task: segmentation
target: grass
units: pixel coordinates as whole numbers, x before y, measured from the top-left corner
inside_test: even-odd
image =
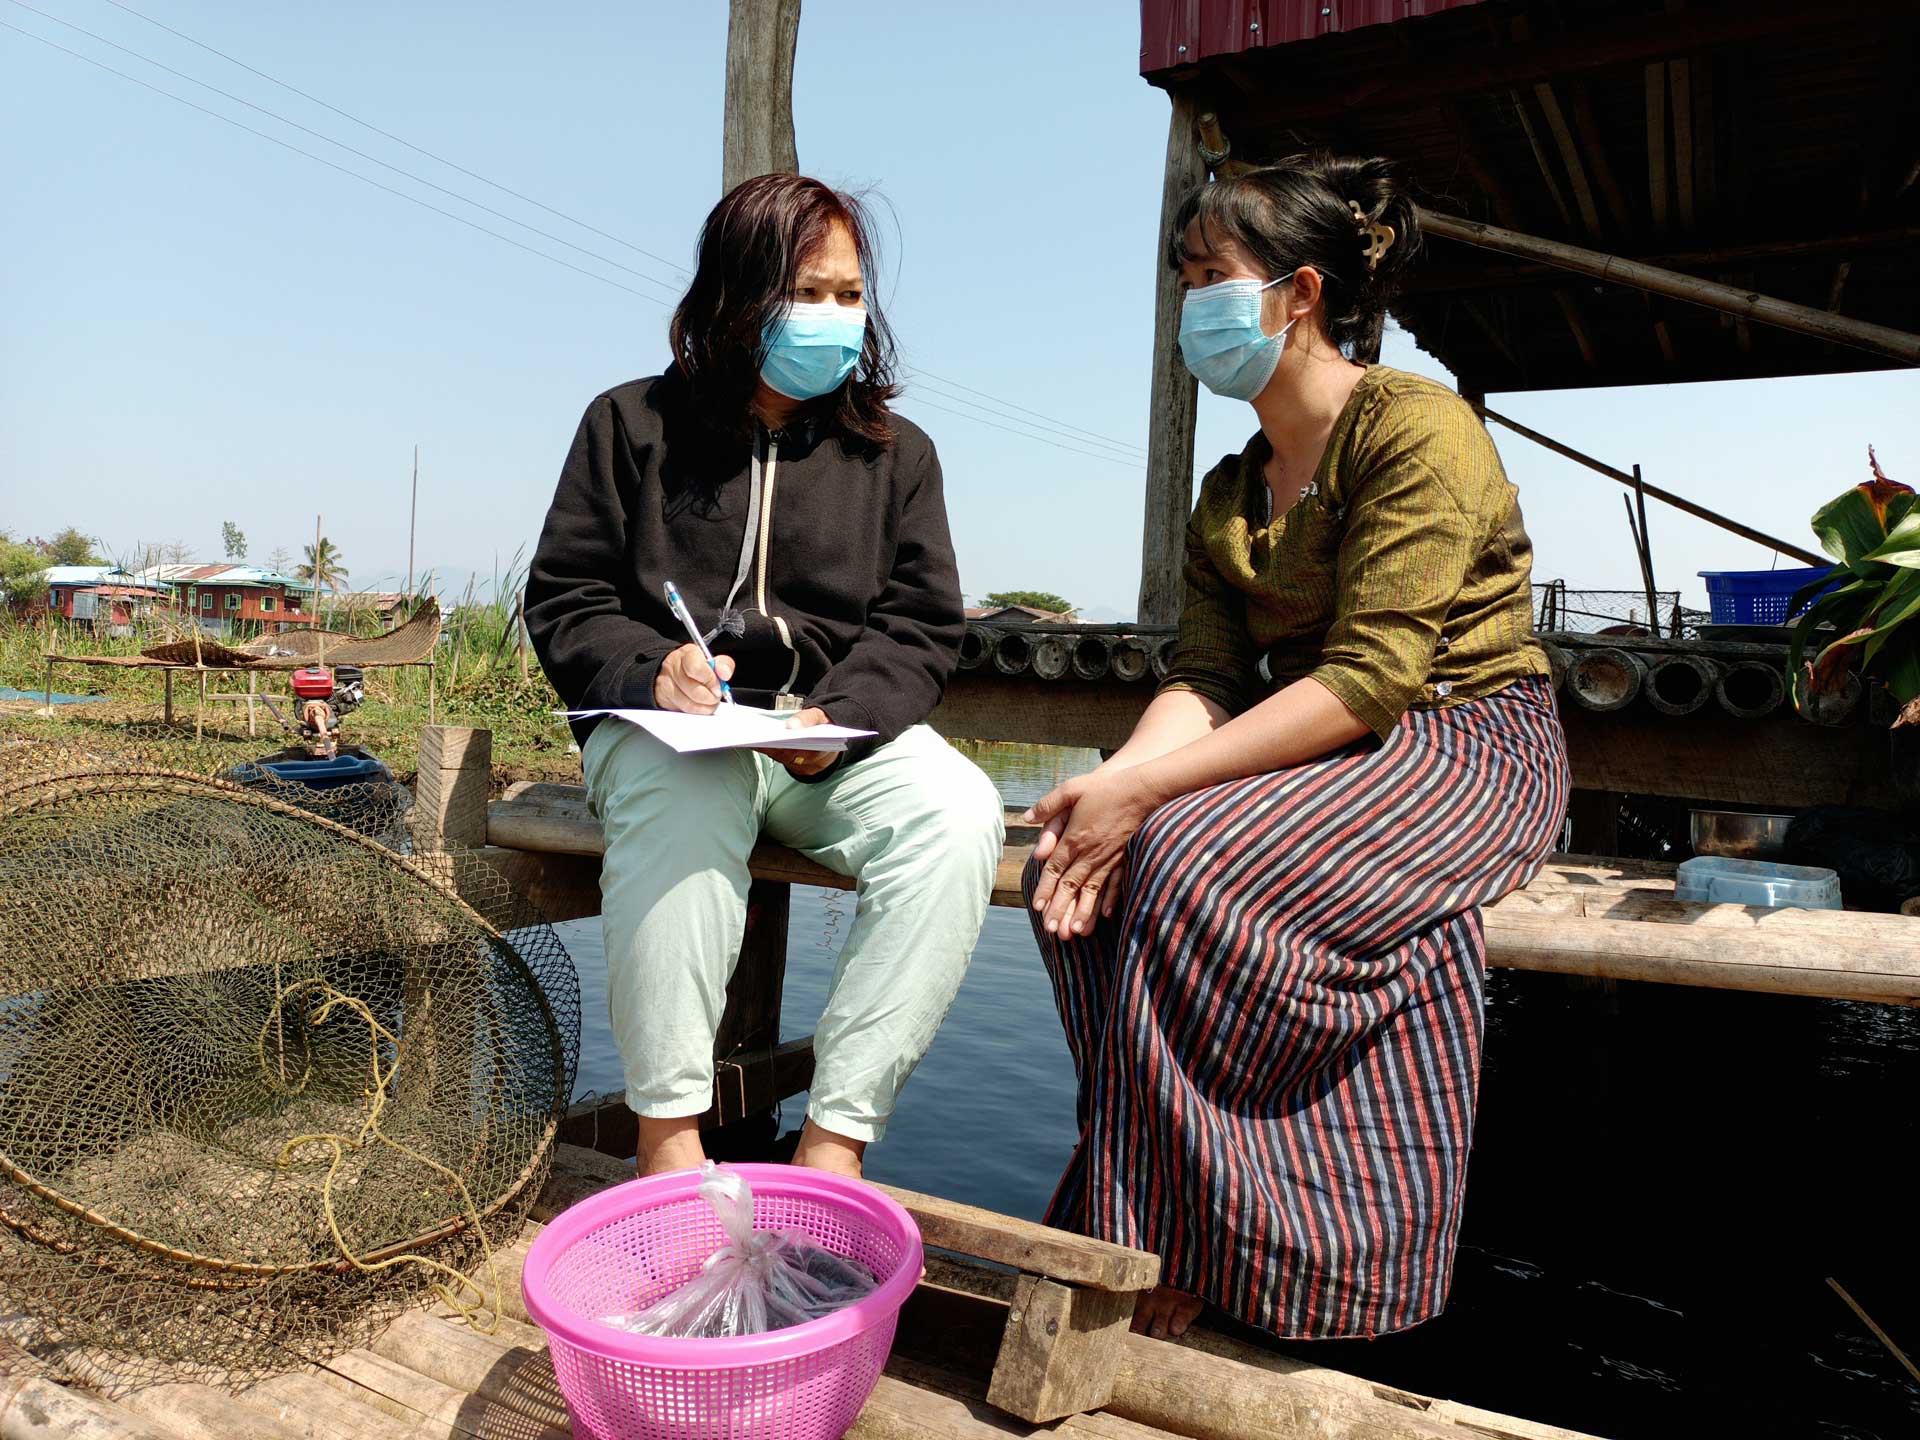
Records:
[[[566,726],[554,714],[562,705],[526,645],[518,610],[526,568],[519,555],[488,581],[472,582],[447,613],[434,679],[438,723],[491,729],[495,779],[577,780],[578,764]],[[69,665],[55,669],[55,692],[105,697],[107,704],[56,707],[57,719],[35,719],[33,701],[0,702],[0,725],[14,733],[50,735],[103,724],[157,723],[163,712],[163,680],[157,670]],[[423,669],[369,670],[366,702],[344,721],[345,737],[385,759],[402,779],[414,772],[421,729],[428,723],[428,673]],[[130,655],[161,637],[113,638],[53,616],[21,617],[0,609],[0,685],[35,694],[46,687],[48,650],[77,655]],[[245,706],[225,702],[207,706],[208,745],[238,760],[289,741],[271,711],[259,710],[259,736],[245,735]],[[378,634],[378,616],[323,606],[330,627],[346,633]],[[175,728],[192,737],[195,686],[186,676],[175,676]],[[287,673],[263,672],[260,690],[291,716]],[[226,694],[245,687],[240,675],[224,673],[209,679],[210,688]],[[431,575],[421,582],[422,593],[431,592]]]

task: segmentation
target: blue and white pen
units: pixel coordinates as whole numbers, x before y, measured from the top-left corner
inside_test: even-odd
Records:
[[[665,596],[670,607],[686,629],[712,669],[720,688],[723,702],[730,705],[734,703],[730,688],[725,678],[720,675],[715,658],[701,634],[689,610],[673,582],[669,580],[664,585]]]

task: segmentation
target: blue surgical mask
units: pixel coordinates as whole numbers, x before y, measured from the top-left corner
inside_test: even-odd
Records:
[[[1211,391],[1226,398],[1251,401],[1264,389],[1277,367],[1286,335],[1296,321],[1291,319],[1276,335],[1266,335],[1261,327],[1262,292],[1292,277],[1285,276],[1263,283],[1253,279],[1231,279],[1185,293],[1178,336],[1183,357],[1189,371]]]
[[[862,352],[866,322],[866,310],[831,302],[794,304],[781,316],[769,322],[765,334],[766,354],[760,376],[772,390],[795,400],[812,400],[836,390],[854,370]]]

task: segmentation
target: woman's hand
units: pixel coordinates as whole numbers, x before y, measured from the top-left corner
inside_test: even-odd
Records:
[[[795,777],[810,777],[824,772],[838,760],[842,751],[788,750],[768,748],[761,751],[782,764]],[[787,723],[788,729],[801,729],[827,723],[830,717],[819,707],[810,707],[797,713]]]
[[[1034,910],[1043,913],[1046,932],[1061,936],[1086,934],[1093,927],[1095,914],[1111,915],[1125,880],[1126,848],[1132,837],[1159,803],[1134,767],[1106,768],[1061,784],[1028,811],[1027,818],[1047,826],[1034,851],[1043,864],[1033,897]]]
[[[689,643],[671,652],[658,670],[654,686],[656,708],[695,714],[711,714],[722,701],[720,685],[699,646]],[[722,655],[714,657],[721,678],[730,680],[735,670],[735,662],[732,656]]]

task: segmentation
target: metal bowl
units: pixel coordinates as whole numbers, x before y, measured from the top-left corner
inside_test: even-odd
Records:
[[[1691,844],[1695,854],[1750,859],[1771,859],[1784,855],[1787,832],[1794,817],[1780,814],[1751,814],[1720,810],[1692,809],[1690,813]]]

